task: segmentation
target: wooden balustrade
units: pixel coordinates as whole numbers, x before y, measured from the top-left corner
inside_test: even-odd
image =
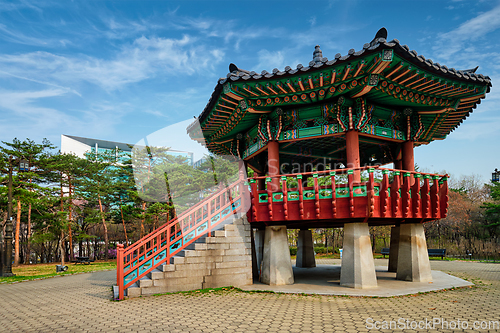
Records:
[[[320,172],[312,172],[274,176],[280,178],[281,188],[273,192],[269,185],[265,191],[257,188],[258,180],[264,177],[256,177],[251,179],[252,213],[248,215],[250,222],[258,222],[280,224],[285,224],[304,221],[364,221],[373,224],[389,224],[408,219],[423,222],[446,217],[448,204],[448,193],[447,176],[423,173],[403,171],[393,169],[368,167],[362,168],[328,170]],[[357,170],[368,175],[360,182],[354,181],[354,174]],[[312,176],[314,181],[312,187],[307,186],[307,182],[302,180]],[[259,202],[259,197],[262,193],[266,194],[267,200]],[[266,177],[266,183],[273,183],[273,177]],[[289,186],[297,183],[296,187]]]

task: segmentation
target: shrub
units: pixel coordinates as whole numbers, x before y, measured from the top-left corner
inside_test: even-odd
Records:
[[[108,259],[116,259],[117,255],[117,249],[108,249]]]

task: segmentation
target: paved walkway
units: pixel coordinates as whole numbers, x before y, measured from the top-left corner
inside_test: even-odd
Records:
[[[461,262],[431,261],[432,268],[475,282],[479,287],[450,291],[389,298],[371,298],[248,293],[229,291],[204,294],[194,292],[132,299],[121,302],[110,302],[115,277],[114,272],[99,272],[0,286],[0,332],[222,332],[359,332],[380,331],[367,329],[379,321],[380,326],[386,321],[409,320],[403,323],[410,327],[425,319],[432,323],[433,318],[441,318],[447,321],[450,329],[459,322],[464,328],[466,322],[471,333],[475,321],[500,320],[500,264]],[[426,329],[416,331],[458,331],[457,329],[443,330],[440,323],[435,330],[429,324]],[[376,266],[385,266],[386,260],[376,260]],[[382,330],[382,332],[402,332],[397,329]]]

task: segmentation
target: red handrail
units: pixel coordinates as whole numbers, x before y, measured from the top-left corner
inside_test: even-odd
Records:
[[[213,228],[228,217],[239,212],[243,204],[243,191],[247,191],[241,178],[226,188],[222,188],[184,212],[125,249],[118,245],[117,258],[117,282],[119,290],[119,299],[123,299],[125,290],[153,270],[166,262],[168,263],[171,257],[202,236],[212,231]],[[178,244],[176,248],[172,247]]]

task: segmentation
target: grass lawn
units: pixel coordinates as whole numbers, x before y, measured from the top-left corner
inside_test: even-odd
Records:
[[[0,277],[0,284],[6,283],[10,283],[33,280],[46,278],[59,275],[68,275],[80,273],[108,270],[116,269],[116,261],[114,258],[113,260],[93,262],[89,265],[69,263],[65,264],[69,269],[65,272],[56,273],[56,265],[61,263],[38,264],[28,265],[20,265],[11,269],[16,276],[10,277]]]

